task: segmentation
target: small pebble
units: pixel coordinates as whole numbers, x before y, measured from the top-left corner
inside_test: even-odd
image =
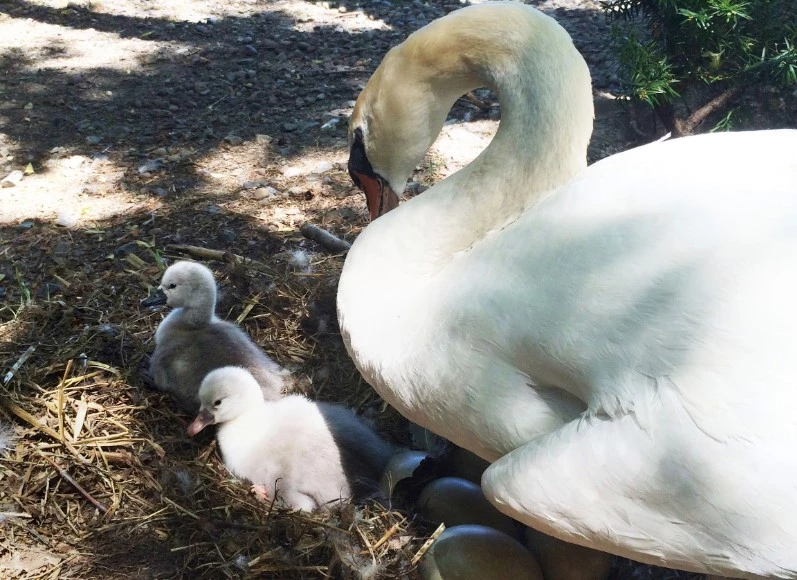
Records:
[[[313,168],[312,173],[318,174],[322,174],[330,170],[334,167],[333,163],[326,161],[321,161]]]
[[[253,194],[254,199],[264,202],[269,201],[277,197],[281,196],[281,192],[273,187],[269,186],[257,188]]]
[[[4,188],[13,187],[17,185],[22,179],[24,174],[21,170],[14,170],[5,177],[0,183]]]
[[[68,228],[74,227],[77,223],[77,218],[74,214],[67,210],[63,210],[58,213],[55,221],[56,225]]]

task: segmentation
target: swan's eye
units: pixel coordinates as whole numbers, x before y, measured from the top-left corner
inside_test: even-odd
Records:
[[[218,400],[214,401],[213,406],[216,407],[220,406],[220,405],[222,401],[221,399],[216,399]]]
[[[168,289],[175,289],[177,285],[175,284],[177,283],[172,283],[167,286]]]

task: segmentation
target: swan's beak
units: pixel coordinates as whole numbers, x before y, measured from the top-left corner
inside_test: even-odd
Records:
[[[208,411],[202,408],[197,416],[187,428],[187,433],[191,438],[208,426],[215,423],[214,416]]]
[[[141,307],[148,307],[166,304],[167,302],[167,297],[163,290],[159,287],[155,292],[145,299],[141,301]]]
[[[356,173],[358,184],[365,194],[371,221],[373,221],[391,210],[396,208],[399,204],[399,200],[397,195],[387,183],[380,176],[372,177],[360,173]]]

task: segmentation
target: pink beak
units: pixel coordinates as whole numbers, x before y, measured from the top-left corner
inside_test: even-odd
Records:
[[[199,413],[189,426],[187,428],[187,433],[191,438],[201,431],[207,426],[215,423],[215,418],[210,412],[202,408]]]

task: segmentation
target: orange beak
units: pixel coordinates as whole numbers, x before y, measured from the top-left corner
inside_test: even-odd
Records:
[[[207,426],[215,423],[214,416],[208,411],[202,408],[197,416],[187,428],[187,434],[191,437],[195,436]]]
[[[358,182],[366,197],[366,201],[370,216],[371,221],[398,207],[399,202],[398,196],[386,182],[379,177],[375,178],[357,173]]]

